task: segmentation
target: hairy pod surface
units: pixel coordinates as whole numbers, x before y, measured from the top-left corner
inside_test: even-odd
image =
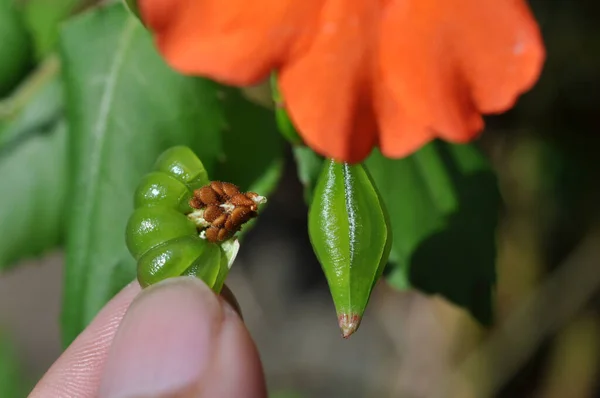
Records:
[[[388,259],[391,246],[391,232],[386,211],[375,186],[363,165],[359,164],[353,165],[327,160],[324,164],[316,186],[309,212],[309,231],[311,243],[326,276],[335,306],[343,336],[348,337],[358,328],[373,287],[381,275]]]
[[[203,164],[188,147],[178,146],[169,149],[162,153],[155,164],[154,170],[142,178],[134,194],[134,210],[128,221],[126,232],[126,241],[128,249],[137,262],[137,275],[139,283],[144,287],[151,285],[167,278],[185,275],[197,276],[218,293],[221,289],[239,248],[239,244],[235,238],[219,244],[200,238],[198,220],[203,217],[190,217],[196,209],[192,207],[195,192],[208,192],[211,196],[210,182]],[[212,210],[212,216],[216,218],[223,210],[218,207]],[[227,186],[227,190],[231,192],[231,187]]]

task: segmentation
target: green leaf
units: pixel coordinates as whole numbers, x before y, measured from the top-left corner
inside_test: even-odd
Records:
[[[68,344],[90,321],[111,296],[135,277],[135,263],[127,251],[124,234],[127,220],[133,209],[133,197],[135,189],[143,175],[150,172],[159,154],[173,145],[188,145],[201,160],[210,176],[220,176],[242,186],[251,187],[265,179],[279,155],[263,129],[267,124],[261,118],[272,120],[272,114],[265,112],[257,115],[254,106],[229,89],[207,80],[179,75],[167,66],[154,48],[151,36],[120,2],[91,11],[69,21],[62,30],[61,43],[71,131],[71,161],[74,174],[66,266],[66,279],[62,321],[64,343]],[[250,144],[263,145],[264,151],[247,150]]]
[[[31,50],[31,42],[29,34],[18,10],[16,7],[14,0],[0,0],[0,99],[7,94],[18,84],[22,77],[26,74],[32,63]]]
[[[0,130],[0,184],[2,191],[0,198],[0,234],[3,238],[0,243],[0,269],[8,267],[23,258],[41,254],[59,244],[62,239],[64,202],[66,198],[67,180],[67,135],[66,126],[62,119],[62,94],[60,82],[56,79],[49,82],[17,116]]]
[[[452,145],[437,141],[426,146],[411,156],[398,160],[387,159],[377,152],[368,159],[366,164],[387,206],[394,234],[391,259],[395,264],[388,278],[391,284],[401,289],[416,288],[432,294],[441,294],[455,303],[466,308],[482,323],[489,324],[492,319],[492,297],[495,280],[495,234],[501,202],[495,176],[485,159],[473,145]]]
[[[310,203],[312,199],[315,186],[317,179],[321,172],[323,162],[323,158],[307,147],[301,146],[297,146],[293,148],[293,152],[296,163],[298,177],[304,188],[304,198],[306,203]]]
[[[27,396],[26,385],[22,373],[21,364],[15,349],[14,342],[5,333],[0,330],[0,397],[7,398],[19,398]]]
[[[277,77],[276,73],[273,73],[270,80],[271,84],[272,97],[276,107],[275,114],[278,128],[283,137],[285,137],[287,141],[293,145],[303,145],[304,143],[302,139],[298,133],[285,108],[285,102],[279,89]]]
[[[24,19],[34,41],[35,53],[36,58],[40,60],[54,50],[58,42],[60,25],[84,0],[27,0],[23,5],[23,11]]]
[[[138,3],[138,0],[123,0],[128,9],[132,14],[138,18],[140,18]]]
[[[18,91],[18,95],[8,98],[0,103],[0,140],[0,148],[7,144],[16,140],[21,136],[30,134],[34,130],[46,128],[56,122],[63,117],[64,106],[63,99],[63,88],[57,77],[60,69],[56,59],[49,59],[47,63],[42,64],[25,84]],[[6,104],[6,109],[1,108]]]
[[[309,212],[309,232],[312,245],[326,276],[336,309],[343,336],[347,337],[357,329],[370,296],[372,288],[381,275],[388,259],[392,236],[385,209],[369,176],[361,164],[353,165],[327,160],[317,183]]]
[[[232,181],[243,191],[255,191],[262,195],[268,195],[276,185],[283,168],[283,144],[273,119],[273,113],[263,107],[247,101],[239,90],[222,87],[218,94],[222,102],[226,124],[222,132],[223,148],[214,173],[209,173],[212,180]]]

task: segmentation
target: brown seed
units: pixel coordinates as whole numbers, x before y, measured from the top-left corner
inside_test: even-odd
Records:
[[[205,232],[205,236],[208,241],[214,243],[218,241],[219,228],[212,226],[208,228],[207,228]]]
[[[217,218],[223,214],[223,209],[217,205],[210,205],[208,206],[207,206],[204,212],[204,218],[207,222],[211,223],[217,219]]]
[[[226,230],[225,228],[221,228],[218,233],[218,241],[222,241],[226,240],[234,234],[231,233],[230,235],[230,231]]]
[[[224,196],[223,185],[221,182],[217,181],[212,181],[210,184],[210,186],[218,196]]]
[[[231,214],[231,219],[234,224],[240,225],[244,223],[250,219],[251,217],[252,211],[247,207],[239,206],[241,207],[236,207]]]
[[[235,233],[236,233],[241,230],[242,226],[241,224],[239,225],[229,224],[228,226],[227,222],[224,228],[224,230],[225,228],[232,237]]]
[[[244,194],[238,193],[229,199],[229,202],[235,206],[241,206],[250,207],[254,205],[255,205],[254,201],[246,197]]]
[[[192,208],[199,209],[205,206],[204,205],[198,198],[192,197],[189,202],[189,204]]]
[[[194,196],[200,200],[200,201],[206,205],[216,204],[221,203],[219,199],[216,192],[209,186],[204,186],[194,192]]]
[[[249,206],[252,211],[257,211],[258,209],[258,204],[251,199],[253,199],[259,196],[257,193],[253,192],[249,192],[245,193],[245,195],[248,199],[252,200],[253,204]]]
[[[242,226],[244,224],[252,218],[257,216],[257,213],[251,210],[247,207],[236,207],[231,214],[231,215],[225,224],[225,228],[231,231],[238,231]]]
[[[227,197],[231,197],[235,195],[240,193],[239,188],[235,185],[231,183],[223,182],[222,184],[223,190],[225,194]]]
[[[212,222],[211,224],[212,226],[220,228],[221,227],[225,224],[228,219],[228,214],[224,213],[223,213],[213,221]]]
[[[226,222],[224,226],[223,227],[228,230],[230,231],[234,231],[236,227],[236,226],[233,222],[233,221],[230,217]]]

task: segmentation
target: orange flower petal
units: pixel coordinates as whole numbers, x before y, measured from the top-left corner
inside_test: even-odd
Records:
[[[379,145],[381,153],[386,157],[395,158],[399,158],[407,156],[418,150],[422,146],[435,138],[435,133],[430,129],[425,127],[414,120],[410,120],[407,116],[405,111],[401,108],[391,92],[382,79],[375,79],[376,82],[374,98],[377,111],[377,121],[379,129]]]
[[[266,77],[274,66],[282,63],[285,58],[297,49],[305,29],[318,14],[323,0],[304,0],[300,2],[292,0],[255,0],[251,2],[244,0],[229,0],[225,2],[220,0],[139,0],[140,13],[147,26],[153,31],[160,51],[171,66],[182,73],[210,76],[214,79],[235,85],[246,85],[255,83]]]
[[[213,0],[138,0],[142,18],[155,35],[158,46],[169,64],[180,72],[205,76],[233,85],[248,85],[260,81],[273,69],[279,69],[280,86],[290,115],[307,144],[322,155],[351,162],[362,161],[378,143],[386,156],[402,158],[437,136],[453,142],[465,142],[476,136],[483,127],[482,113],[502,112],[511,107],[519,95],[530,88],[539,76],[545,56],[539,30],[524,0],[256,0],[250,3],[240,0],[219,1]]]
[[[371,1],[359,0],[328,0],[321,11],[312,43],[304,52],[300,53],[280,70],[280,87],[289,113],[306,143],[316,151],[326,156],[351,162],[360,161],[369,154],[376,141],[376,127],[373,114],[369,87],[374,56],[373,40],[379,6]]]
[[[531,87],[539,75],[544,56],[540,37],[535,22],[521,0],[456,0],[452,1],[426,0],[413,1],[393,0],[386,9],[381,21],[379,63],[380,61],[381,84],[387,86],[395,102],[395,107],[403,111],[405,120],[410,120],[417,142],[429,130],[450,141],[464,142],[473,138],[484,126],[480,113],[503,111],[510,107],[520,94]],[[381,118],[382,138],[382,152],[387,153],[406,153],[407,147],[398,128],[405,128],[380,104],[376,114]]]

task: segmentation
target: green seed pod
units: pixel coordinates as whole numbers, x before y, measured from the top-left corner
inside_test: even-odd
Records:
[[[357,330],[368,302],[373,287],[381,275],[388,259],[391,246],[391,230],[384,205],[366,169],[361,164],[353,165],[326,160],[316,186],[309,213],[309,231],[311,243],[325,273],[335,305],[342,334],[346,338]]]
[[[183,275],[197,276],[210,286],[214,285],[220,269],[221,251],[218,245],[210,243],[196,236],[187,236],[169,241],[146,252],[138,261],[138,279],[143,287],[168,278]]]
[[[193,189],[209,183],[207,174],[201,162],[189,148],[177,145],[163,152],[155,164],[155,170],[142,178],[134,194],[134,205],[135,209],[128,222],[126,233],[126,241],[130,252],[138,262],[137,267],[138,280],[143,287],[156,283],[166,278],[184,275],[195,275],[213,287],[221,269],[221,261],[223,250],[217,245],[200,238],[196,223],[186,215],[193,211],[189,203],[193,195]]]
[[[169,208],[155,206],[153,207],[141,207],[135,210],[128,222],[126,235],[127,237],[127,245],[132,255],[137,260],[149,250],[170,240],[187,236],[197,236],[196,225],[182,213]]]
[[[207,174],[201,162],[188,147],[178,146],[167,150],[158,158],[153,171],[143,177],[134,194],[134,211],[128,221],[126,232],[126,241],[128,249],[137,262],[137,275],[141,286],[145,287],[170,277],[189,275],[199,277],[216,292],[220,292],[230,268],[237,254],[239,246],[237,239],[231,238],[246,219],[239,215],[248,213],[237,208],[241,206],[249,206],[255,210],[259,203],[263,203],[265,199],[254,193],[241,194],[233,184],[209,181]],[[207,189],[211,194],[212,214],[214,219],[216,213],[227,222],[217,228],[203,217],[207,206],[203,203]],[[222,207],[212,202],[217,199],[225,202]],[[207,227],[211,227],[211,234],[205,232]],[[223,189],[228,192],[217,195]],[[223,235],[223,241],[216,239]],[[223,231],[227,227],[231,229]]]
[[[275,105],[275,110],[276,120],[280,133],[293,145],[303,145],[304,143],[293,124],[284,106],[284,100],[278,88],[277,77],[274,72],[271,76],[271,80],[272,94]]]
[[[192,211],[189,202],[192,196],[191,190],[183,183],[170,175],[163,172],[152,172],[143,177],[134,194],[134,204],[136,208],[147,206],[158,206],[170,208],[188,213]]]
[[[177,146],[166,150],[158,159],[155,165],[155,170],[164,172],[170,175],[186,185],[192,190],[202,187],[210,182],[206,171],[202,163],[188,147],[181,146]]]

